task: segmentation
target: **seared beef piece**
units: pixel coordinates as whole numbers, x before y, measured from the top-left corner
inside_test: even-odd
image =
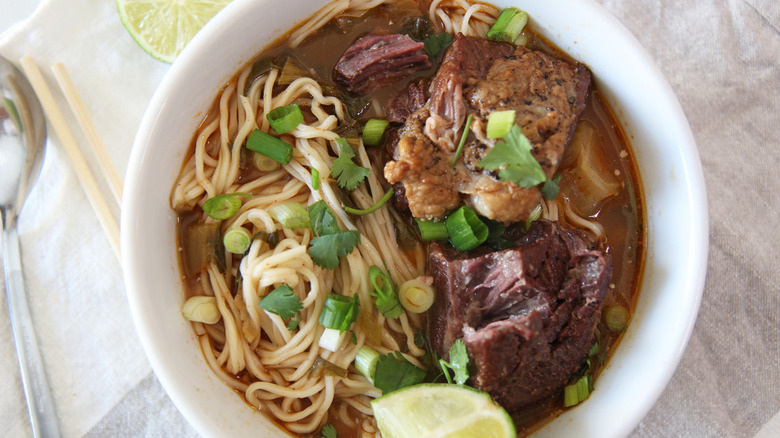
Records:
[[[396,94],[386,108],[387,118],[390,122],[397,123],[403,123],[415,112],[424,106],[429,97],[428,94],[429,81],[426,79],[419,79],[410,82]]]
[[[515,248],[492,252],[484,246],[467,253],[459,253],[447,244],[432,243],[428,261],[429,273],[433,276],[437,297],[429,316],[428,335],[432,346],[439,356],[446,358],[450,347],[456,339],[463,338],[476,370],[470,383],[490,393],[494,399],[511,412],[558,392],[581,367],[594,340],[594,331],[600,317],[612,270],[610,257],[601,251],[589,250],[582,238],[552,222],[535,221],[526,234],[513,228],[506,236],[517,244]]]
[[[430,62],[424,51],[424,44],[413,40],[405,35],[391,34],[389,35],[366,35],[356,40],[342,55],[334,68],[333,77],[334,81],[342,85],[349,91],[359,95],[365,95],[376,89],[389,86],[416,71],[430,68]]]
[[[458,135],[466,119],[467,111],[464,92],[474,85],[477,80],[484,79],[491,65],[497,60],[511,55],[515,49],[512,44],[492,42],[481,38],[468,37],[458,34],[446,52],[432,85],[430,104],[430,116],[425,125],[425,134],[444,151],[454,152],[457,147],[460,136]]]
[[[554,175],[565,148],[573,136],[579,118],[585,108],[590,82],[590,72],[583,66],[570,63],[524,47],[519,45],[512,56],[495,62],[484,80],[480,81],[467,95],[471,107],[476,110],[481,119],[486,120],[490,113],[499,110],[516,110],[516,122],[534,146],[533,154],[550,179]]]
[[[385,176],[388,182],[393,184],[403,181],[405,197],[412,214],[416,217],[440,217],[450,210],[458,206],[461,202],[458,192],[451,189],[457,182],[458,175],[450,163],[450,159],[440,150],[434,146],[422,132],[422,126],[428,114],[426,107],[413,114],[399,132],[399,140],[396,145],[393,155],[394,161],[389,161],[385,167]]]
[[[525,48],[458,35],[446,53],[442,64],[431,85],[431,97],[427,104],[407,119],[391,161],[385,166],[385,177],[390,182],[405,185],[410,211],[416,217],[432,219],[465,202],[483,216],[503,222],[525,221],[541,199],[539,187],[523,188],[512,182],[498,180],[497,173],[482,170],[477,165],[497,141],[486,138],[485,129],[489,114],[496,110],[515,110],[517,123],[533,145],[533,154],[550,178],[554,176],[566,146],[570,141],[585,104],[590,84],[590,74],[585,67]],[[475,115],[468,141],[456,165],[447,167],[434,166],[430,160],[451,162],[468,112]],[[441,201],[427,196],[435,183],[437,193],[445,195]],[[412,140],[415,148],[407,147]]]

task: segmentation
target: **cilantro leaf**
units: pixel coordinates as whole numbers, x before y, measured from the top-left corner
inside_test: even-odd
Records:
[[[308,207],[308,211],[310,219],[311,229],[315,237],[337,233],[340,229],[336,217],[323,199],[312,204]]]
[[[376,308],[387,318],[395,319],[403,313],[403,309],[399,301],[395,286],[387,274],[381,270],[378,266],[372,265],[369,269],[369,274],[370,280],[374,288],[369,294],[376,298]]]
[[[454,374],[454,382],[463,385],[469,379],[469,373],[467,367],[469,359],[465,344],[462,339],[457,339],[450,348],[449,353],[450,362],[448,362],[443,359],[439,359],[440,366],[449,384],[453,382],[449,373],[451,369]]]
[[[352,252],[354,248],[360,241],[360,233],[356,230],[349,230],[347,231],[338,231],[332,234],[322,235],[312,240],[309,253],[314,263],[326,269],[333,269],[338,265],[339,257],[343,257]]]
[[[270,312],[277,314],[285,320],[290,319],[302,310],[303,305],[300,299],[294,294],[292,289],[286,284],[282,284],[276,288],[269,294],[263,297],[259,303],[261,307]]]
[[[550,180],[545,181],[545,182],[541,189],[543,197],[547,200],[551,200],[556,198],[560,190],[559,183],[561,179],[562,175],[558,174]]]
[[[370,170],[364,167],[358,165],[352,160],[355,156],[355,152],[344,138],[335,139],[340,146],[340,156],[334,160],[331,169],[331,173],[337,180],[340,187],[349,191],[354,190],[370,174]]]
[[[377,363],[374,380],[374,385],[386,394],[404,387],[424,382],[427,372],[410,363],[399,351],[394,354],[381,355]]]
[[[506,135],[500,140],[496,144],[480,162],[479,166],[489,170],[498,170],[498,175],[501,180],[514,182],[522,187],[532,187],[546,180],[546,174],[531,152],[532,144],[523,134],[519,126],[514,125]]]
[[[334,425],[329,424],[326,424],[322,427],[321,432],[321,438],[337,438],[338,436],[337,430]]]
[[[451,34],[444,32],[433,34],[426,38],[425,37],[424,43],[426,52],[428,53],[430,57],[435,57],[442,51],[451,45],[453,38]]]

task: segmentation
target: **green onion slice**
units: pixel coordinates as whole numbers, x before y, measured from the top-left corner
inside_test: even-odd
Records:
[[[403,313],[403,309],[399,301],[393,282],[385,272],[376,265],[372,265],[369,269],[369,277],[371,282],[374,287],[374,291],[370,293],[376,300],[376,307],[385,317],[393,319],[398,317]]]
[[[274,171],[280,169],[280,164],[279,162],[264,155],[257,153],[252,152],[253,161],[256,168],[261,171],[266,172]]]
[[[389,123],[389,121],[381,119],[369,119],[366,123],[363,129],[362,136],[364,144],[368,146],[376,146],[380,144],[384,133]]]
[[[503,10],[496,21],[486,34],[486,38],[493,40],[514,43],[524,28],[528,21],[528,14],[525,12],[514,7],[511,7]]]
[[[381,355],[368,345],[363,345],[358,351],[355,360],[355,367],[369,382],[373,384],[377,364]]]
[[[204,203],[203,208],[204,212],[213,219],[220,220],[228,219],[236,213],[237,213],[241,206],[241,202],[240,197],[251,198],[251,195],[247,193],[229,193],[210,198]]]
[[[305,229],[310,227],[310,220],[308,211],[302,204],[292,201],[288,201],[272,206],[267,210],[270,215],[285,228],[290,229]]]
[[[345,212],[355,215],[366,215],[372,213],[382,207],[392,197],[394,189],[390,188],[377,203],[366,209],[357,209],[347,206],[343,207]]]
[[[319,189],[320,176],[319,172],[316,168],[312,168],[311,170],[312,182],[312,189],[316,191],[317,190]]]
[[[486,133],[487,137],[492,139],[503,138],[511,129],[515,122],[515,110],[506,110],[504,111],[495,111],[490,114],[488,118]]]
[[[608,329],[614,332],[619,332],[624,331],[627,327],[630,315],[628,310],[623,306],[615,304],[616,305],[610,305],[605,308],[603,315],[603,320]]]
[[[445,240],[450,237],[445,222],[438,222],[431,220],[423,220],[418,218],[414,218],[420,231],[421,236],[424,241]]]
[[[467,118],[464,128],[464,130],[452,161],[450,166],[454,166],[457,162],[458,159],[461,154],[467,138],[473,119],[473,112]]]
[[[280,163],[285,165],[290,162],[292,155],[292,146],[284,141],[260,130],[256,128],[249,136],[246,142],[246,148],[270,158]]]
[[[244,254],[249,249],[252,239],[252,237],[249,231],[242,227],[235,227],[227,230],[223,237],[223,243],[226,250],[234,254]]]
[[[457,250],[463,252],[468,251],[480,245],[487,239],[489,232],[488,228],[482,220],[477,215],[472,208],[464,205],[447,217],[445,224],[450,237],[450,241]]]
[[[297,127],[304,119],[302,112],[297,104],[294,103],[286,106],[277,108],[269,112],[266,117],[270,124],[272,129],[278,134],[282,134],[290,131]]]
[[[325,327],[343,332],[349,329],[352,323],[356,321],[359,313],[359,299],[357,295],[351,297],[335,294],[328,294],[321,314],[319,320],[320,324]]]
[[[567,385],[564,389],[564,406],[569,407],[574,406],[585,400],[589,395],[592,390],[592,384],[591,377],[587,375],[584,375],[571,385]]]

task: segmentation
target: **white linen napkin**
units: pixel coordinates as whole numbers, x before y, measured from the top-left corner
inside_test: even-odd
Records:
[[[82,436],[151,370],[134,331],[123,284],[121,267],[91,207],[53,130],[49,129],[49,142],[40,179],[27,201],[20,218],[20,237],[28,298],[62,430],[64,436]],[[133,139],[146,105],[168,67],[142,51],[125,30],[118,17],[114,0],[44,0],[31,18],[2,35],[0,39],[0,53],[17,65],[20,58],[31,55],[40,67],[70,127],[99,182],[104,181],[91,156],[90,149],[51,73],[50,66],[60,61],[65,65],[92,118],[120,175],[124,174]],[[30,431],[5,299],[2,293],[0,319],[0,436],[26,436]],[[110,192],[104,189],[104,197],[112,204]],[[119,206],[114,205],[113,211],[118,221]]]

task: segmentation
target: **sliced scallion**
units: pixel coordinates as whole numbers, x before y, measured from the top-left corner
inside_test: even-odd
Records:
[[[357,320],[359,312],[359,300],[357,294],[353,297],[348,297],[343,295],[333,294],[328,294],[321,314],[319,320],[320,324],[325,327],[343,332],[349,329],[352,323]]]
[[[346,336],[346,332],[344,332],[334,329],[329,328],[325,328],[317,344],[322,348],[330,351],[335,352],[341,344]]]
[[[269,122],[271,127],[276,133],[281,134],[288,132],[296,128],[304,119],[302,112],[297,104],[294,103],[286,106],[277,108],[269,112],[266,117]]]
[[[302,204],[292,201],[287,201],[268,208],[268,213],[285,228],[290,229],[304,229],[310,227],[310,220],[308,211]]]
[[[575,383],[568,385],[564,388],[564,407],[572,407],[587,399],[587,398],[592,390],[591,376],[585,375],[578,379]]]
[[[423,220],[418,218],[414,218],[417,224],[422,238],[424,241],[445,240],[449,237],[449,232],[447,231],[447,227],[444,221],[439,222],[431,220]]]
[[[352,208],[348,206],[344,206],[344,211],[351,214],[356,215],[366,215],[372,213],[380,208],[389,201],[393,194],[393,190],[391,187],[379,201],[370,207],[366,209],[358,209]]]
[[[224,233],[223,242],[226,250],[234,254],[244,254],[249,249],[252,239],[250,232],[246,229],[242,227],[234,227],[229,229]]]
[[[373,384],[377,364],[381,355],[368,345],[363,345],[357,352],[354,363],[357,370],[362,375],[371,383]]]
[[[207,324],[213,324],[219,321],[221,317],[218,307],[216,303],[216,298],[212,296],[193,296],[186,301],[182,307],[181,313],[185,319],[194,322],[201,322]]]
[[[241,197],[250,198],[251,195],[244,193],[229,193],[210,198],[204,203],[203,208],[204,212],[213,219],[220,220],[228,219],[236,213],[237,213],[241,206]]]
[[[387,318],[393,319],[398,317],[403,313],[403,309],[400,303],[393,283],[389,276],[378,266],[372,265],[369,269],[369,277],[374,289],[369,295],[376,298],[375,304],[378,310]]]
[[[464,130],[452,161],[451,162],[451,166],[454,166],[457,162],[458,159],[461,154],[467,138],[473,119],[473,113],[467,117],[466,122],[464,126]]]
[[[274,171],[280,169],[280,163],[273,159],[259,153],[253,153],[253,162],[256,168],[261,171],[266,172]]]
[[[486,38],[497,41],[503,41],[511,43],[515,42],[528,21],[528,14],[525,12],[514,7],[510,7],[503,10],[496,21],[486,34]]]
[[[384,133],[389,123],[389,121],[381,119],[369,119],[366,123],[363,129],[362,136],[364,144],[368,146],[376,146],[380,144]]]
[[[312,168],[311,171],[312,180],[311,185],[313,190],[315,190],[315,191],[319,189],[320,177],[319,171],[315,168]]]
[[[464,205],[448,216],[445,222],[446,226],[452,245],[459,251],[463,252],[468,251],[480,245],[487,239],[489,232],[488,228],[477,215],[472,208]]]
[[[414,313],[422,313],[428,310],[432,305],[435,299],[435,292],[432,286],[432,277],[418,277],[402,283],[399,289],[399,300],[402,306],[407,310]]]
[[[619,332],[624,331],[627,327],[630,315],[628,310],[624,307],[617,304],[606,306],[602,317],[604,322],[608,329],[614,332]]]
[[[486,130],[486,134],[488,138],[496,139],[497,138],[503,138],[511,129],[515,122],[515,110],[507,110],[503,111],[494,111],[489,115]]]
[[[284,141],[260,130],[256,128],[249,136],[246,142],[246,147],[253,151],[268,157],[280,163],[285,165],[290,162],[292,155],[292,146]]]

